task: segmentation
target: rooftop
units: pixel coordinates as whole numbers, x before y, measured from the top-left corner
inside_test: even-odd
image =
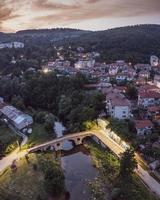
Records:
[[[114,106],[129,106],[130,108],[131,104],[130,101],[122,94],[117,90],[115,90],[117,89],[113,90],[107,93],[106,98],[107,101],[111,101],[111,104]]]
[[[135,120],[135,127],[138,129],[142,129],[148,127],[152,127],[152,129],[154,125],[153,124],[150,120]]]

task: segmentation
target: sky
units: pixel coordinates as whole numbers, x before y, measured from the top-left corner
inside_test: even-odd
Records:
[[[103,30],[116,27],[120,27],[128,25],[143,24],[160,24],[160,0],[0,0],[0,32],[15,32],[19,30],[29,29],[54,28],[60,27],[69,28],[75,28],[89,30]]]

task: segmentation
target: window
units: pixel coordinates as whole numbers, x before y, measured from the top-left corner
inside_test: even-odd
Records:
[[[123,114],[126,114],[126,111],[123,111]]]

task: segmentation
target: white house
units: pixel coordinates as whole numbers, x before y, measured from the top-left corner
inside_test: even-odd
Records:
[[[152,67],[155,67],[159,65],[159,58],[156,56],[152,55],[150,58],[150,62]]]
[[[142,78],[147,78],[147,80],[150,76],[150,72],[145,70],[143,70],[139,72],[139,77]]]
[[[129,100],[122,94],[116,91],[116,93],[114,90],[112,91],[108,93],[107,92],[106,99],[106,106],[107,114],[114,118],[121,119],[129,119],[131,114],[131,104]]]
[[[147,64],[136,64],[134,67],[135,69],[141,71],[141,70],[150,71],[151,69],[151,65]]]
[[[81,59],[77,62],[75,64],[75,68],[78,69],[89,67],[87,68],[93,68],[95,64],[95,59],[89,58],[91,59],[87,58],[85,59]]]
[[[13,48],[24,48],[24,43],[20,42],[13,42],[12,44]]]
[[[145,91],[139,92],[138,97],[138,106],[145,107],[151,106],[154,105],[158,105],[160,102],[160,93],[156,92],[157,91],[147,90],[149,91]]]
[[[160,87],[160,75],[155,75],[154,78],[154,85],[156,85],[159,89]]]
[[[135,120],[135,128],[138,136],[142,136],[146,135],[151,134],[154,126],[152,122],[149,120]]]
[[[1,43],[0,45],[0,49],[7,48],[24,48],[24,43],[20,42],[12,42],[8,43]]]
[[[109,75],[116,75],[118,72],[119,68],[120,67],[114,64],[110,64],[112,65],[109,65],[109,72],[108,70]]]

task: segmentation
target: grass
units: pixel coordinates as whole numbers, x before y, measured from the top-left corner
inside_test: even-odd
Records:
[[[141,200],[145,199],[146,200],[158,200],[158,198],[156,198],[156,196],[148,189],[137,175],[134,176],[133,191],[134,191],[133,194],[135,197],[136,199],[136,196],[138,200],[140,199]]]
[[[7,154],[14,150],[17,146],[17,140],[21,139],[20,138],[4,124],[1,124],[0,127],[0,140],[3,146],[2,151],[3,154]]]
[[[47,130],[45,129],[43,124],[34,123],[33,128],[33,130],[30,136],[29,135],[29,139],[28,142],[27,147],[31,147],[35,145],[43,143],[55,138],[54,133],[49,132],[45,131]]]
[[[120,166],[120,162],[117,157],[113,155],[110,151],[101,147],[101,146],[94,142],[90,142],[89,144],[88,142],[88,147],[89,147],[92,160],[94,166],[99,170],[100,177],[99,181],[100,180],[98,185],[102,185],[102,180],[103,182],[103,187],[105,184],[107,189],[107,186],[109,190],[112,191],[116,188],[119,187],[118,180],[119,179],[118,177]],[[131,191],[131,196],[135,198],[132,199],[137,200],[158,200],[153,193],[150,192],[150,191],[135,174],[133,178],[133,184],[132,182],[130,193]],[[92,190],[93,188],[95,193],[96,192],[96,197],[97,195],[99,196],[98,200],[103,200],[106,198],[103,198],[103,191],[100,196],[98,191],[97,193],[97,190],[99,191],[99,189],[97,189],[97,184],[96,183],[96,188],[94,183],[91,188]],[[118,197],[117,199],[121,200],[119,199],[122,199]],[[122,198],[125,200],[126,200],[126,198]]]
[[[0,177],[0,199],[4,199],[25,200],[36,200],[41,198],[42,199],[48,199],[48,195],[46,194],[44,190],[43,181],[44,179],[43,174],[39,167],[38,158],[36,154],[30,154],[29,157],[29,161],[28,161],[24,158],[20,159],[17,163],[17,169],[14,173],[9,167]],[[47,159],[53,160],[54,159],[53,154],[44,154],[43,156],[48,158]],[[36,164],[37,168],[35,169],[34,165],[35,166]]]

